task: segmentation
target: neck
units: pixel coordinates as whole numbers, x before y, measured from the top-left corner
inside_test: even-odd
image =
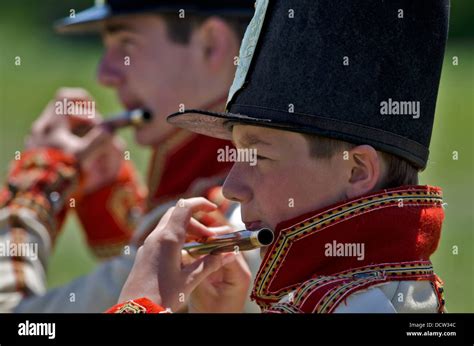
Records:
[[[217,98],[203,106],[198,108],[200,109],[215,112],[221,112],[225,110],[225,106],[227,99],[227,95],[224,95]]]
[[[148,209],[182,195],[196,182],[201,179],[213,178],[222,176],[222,181],[231,164],[228,162],[218,162],[216,158],[218,150],[227,146],[231,146],[231,142],[195,134],[183,129],[177,128],[155,147],[150,168],[148,182],[149,192]],[[223,96],[205,105],[202,109],[213,111],[223,111],[227,97]]]
[[[163,146],[167,147],[171,145],[172,147],[174,142],[175,142],[177,137],[182,137],[184,132],[189,134],[188,138],[189,137],[194,136],[199,136],[188,131],[177,127],[175,127],[165,136],[160,140],[153,143],[153,147],[155,150]],[[226,101],[228,96],[224,95],[210,101],[206,103],[202,106],[196,108],[213,112],[221,112],[225,110]]]

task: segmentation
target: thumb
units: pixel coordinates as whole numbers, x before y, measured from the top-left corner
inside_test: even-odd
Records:
[[[219,269],[225,265],[235,260],[237,256],[233,253],[227,253],[229,254],[217,255],[208,255],[198,259],[192,263],[184,267],[183,270],[185,272],[189,275],[188,288],[192,291],[207,277],[211,274]]]

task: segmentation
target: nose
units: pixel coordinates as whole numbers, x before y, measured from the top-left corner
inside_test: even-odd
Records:
[[[118,58],[114,56],[113,52],[106,50],[103,55],[99,63],[97,70],[97,79],[100,84],[107,87],[117,87],[123,82],[124,78],[123,72],[120,67],[120,62]]]
[[[249,172],[247,171],[249,164],[236,162],[232,167],[224,183],[223,187],[222,192],[225,198],[238,202],[242,203],[246,203],[251,200],[253,195],[252,190],[249,183],[250,179]]]

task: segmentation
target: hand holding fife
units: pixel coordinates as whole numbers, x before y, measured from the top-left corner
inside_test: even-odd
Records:
[[[94,118],[78,114],[57,114],[57,104],[65,100],[75,102],[80,106],[73,108],[79,110],[83,102],[93,102],[92,98],[84,89],[74,88],[61,88],[57,93],[54,100],[49,103],[41,115],[33,124],[30,135],[25,139],[26,149],[46,147],[56,148],[74,156],[81,166],[82,171],[86,173],[85,178],[85,193],[91,192],[112,181],[119,170],[123,156],[124,144],[120,139],[97,125],[101,120],[101,116],[94,110]],[[79,136],[75,130],[81,126],[91,130]]]
[[[236,259],[235,254],[207,255],[183,264],[182,248],[185,241],[193,238],[197,239],[210,236],[214,233],[191,216],[197,212],[210,212],[216,210],[217,206],[204,198],[198,197],[178,201],[175,207],[169,209],[154,230],[146,239],[144,243],[139,249],[132,269],[120,295],[119,302],[145,297],[166,308],[177,311],[184,307],[192,291],[207,277],[220,268]]]
[[[235,254],[236,260],[228,263],[224,265],[204,279],[193,291],[191,295],[188,307],[190,313],[238,313],[243,312],[245,302],[248,297],[248,290],[251,283],[251,273],[247,263],[241,252]]]

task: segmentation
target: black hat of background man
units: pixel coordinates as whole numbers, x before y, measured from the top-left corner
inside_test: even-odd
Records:
[[[419,168],[426,167],[448,28],[449,0],[294,0],[278,1],[258,0],[255,13],[242,42],[239,65],[230,92],[226,112],[220,113],[192,110],[173,114],[167,118],[169,123],[209,136],[231,139],[231,126],[236,123],[264,126],[329,137],[357,144],[368,144],[379,150],[400,156]],[[419,118],[414,113],[417,103],[410,103],[412,115],[397,114],[394,101],[398,101],[398,113],[409,113],[408,102],[419,102]]]
[[[178,14],[179,10],[184,9],[186,14],[233,16],[238,17],[249,18],[253,15],[255,0],[222,0],[218,1],[212,0],[174,0],[170,1],[160,0],[96,0],[94,6],[81,12],[75,14],[74,17],[67,17],[60,20],[55,24],[56,29],[62,33],[72,33],[92,31],[98,30],[100,24],[103,20],[118,16],[143,13],[147,12],[170,13],[174,13]]]

